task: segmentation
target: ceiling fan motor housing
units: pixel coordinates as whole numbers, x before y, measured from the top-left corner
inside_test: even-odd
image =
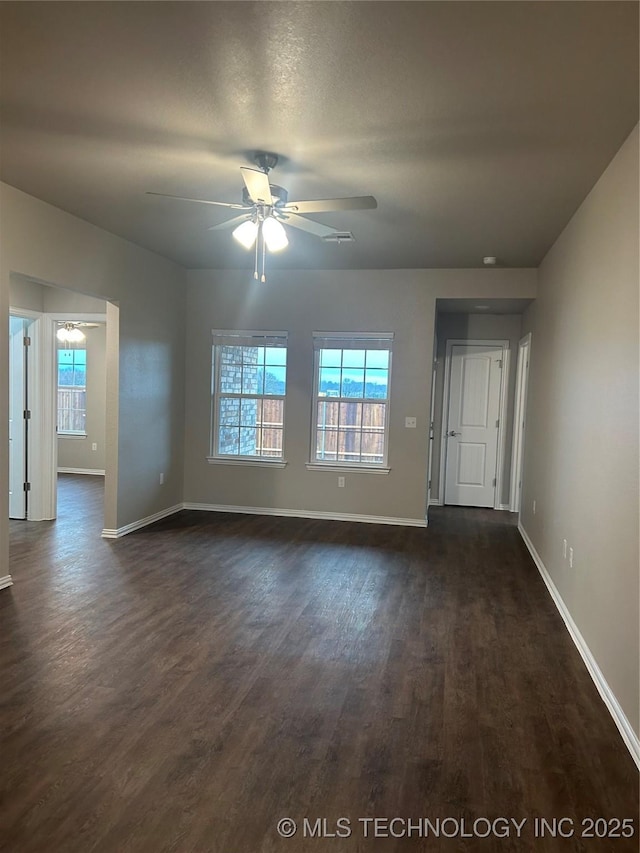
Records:
[[[287,203],[288,197],[288,192],[282,187],[273,184],[269,184],[271,193],[275,206],[279,207]],[[251,207],[254,203],[250,197],[247,188],[244,186],[242,193],[243,204]]]
[[[276,154],[263,152],[257,152],[254,157],[254,161],[259,168],[266,173],[267,173],[277,165],[278,161],[278,157]]]

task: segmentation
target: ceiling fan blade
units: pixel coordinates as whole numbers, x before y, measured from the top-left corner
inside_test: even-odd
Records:
[[[330,226],[293,214],[285,211],[285,215],[277,217],[286,225],[289,225],[322,238],[336,233],[336,229]]]
[[[328,199],[296,201],[289,201],[279,209],[286,211],[291,211],[304,214],[309,213],[316,213],[338,211],[373,209],[377,208],[377,200],[372,196],[363,196],[359,197],[355,197]]]
[[[209,231],[224,230],[240,224],[242,222],[251,219],[251,214],[241,214],[241,215],[234,217],[219,224],[213,226],[207,229]]]
[[[239,167],[250,198],[254,203],[263,203],[267,205],[272,205],[273,201],[269,184],[268,175],[261,171],[252,169],[245,167]]]
[[[227,203],[216,201],[188,197],[184,197],[148,191],[146,194],[179,200],[225,207],[227,208],[245,210],[250,210],[251,207],[243,204],[233,203]]]

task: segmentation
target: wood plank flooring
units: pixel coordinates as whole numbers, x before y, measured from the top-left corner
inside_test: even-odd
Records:
[[[432,510],[430,529],[187,512],[114,542],[101,541],[101,479],[69,475],[61,477],[57,523],[11,522],[13,587],[0,593],[0,737],[0,850],[16,853],[160,853],[241,853],[319,851],[638,851],[638,785],[637,771],[507,513],[453,508]],[[584,818],[632,819],[634,838],[581,839]],[[571,838],[536,837],[535,819],[572,819]],[[280,838],[275,825],[287,816],[299,824],[294,838]],[[502,818],[527,819],[520,831],[498,822],[486,839],[486,822]],[[402,819],[394,824],[359,822],[372,817]],[[305,838],[305,817],[316,834]],[[428,817],[440,837],[419,821]]]

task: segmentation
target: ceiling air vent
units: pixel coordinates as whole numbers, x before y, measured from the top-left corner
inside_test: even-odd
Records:
[[[334,233],[327,235],[322,238],[325,242],[334,242],[339,244],[346,242],[355,242],[354,235],[350,232],[334,232]]]

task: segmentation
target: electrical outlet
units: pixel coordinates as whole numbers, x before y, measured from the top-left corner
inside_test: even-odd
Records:
[[[93,442],[95,443],[92,443],[92,451],[97,451],[97,443]]]
[[[416,428],[417,426],[417,418],[415,417],[405,417],[405,427],[408,428]]]
[[[566,559],[567,557],[567,540],[565,539],[563,539],[563,549],[562,547],[563,553],[563,559]]]
[[[343,476],[339,476],[338,479],[338,487],[340,488],[344,488],[345,486],[345,477]]]
[[[162,471],[159,476],[159,480],[161,486],[162,485],[164,484],[164,474]]]
[[[532,504],[533,514],[536,514],[536,500],[533,500],[533,506]]]
[[[574,553],[573,547],[569,547],[569,567],[573,569]]]

